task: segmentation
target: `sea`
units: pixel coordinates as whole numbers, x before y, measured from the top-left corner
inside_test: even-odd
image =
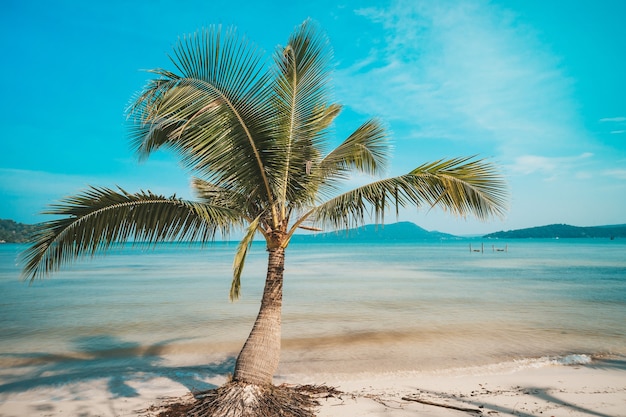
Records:
[[[451,369],[487,369],[503,363],[531,366],[541,363],[583,363],[606,357],[626,358],[626,239],[542,239],[517,240],[455,239],[418,242],[294,242],[287,248],[284,288],[281,364],[277,376],[409,372],[445,372]],[[205,381],[211,377],[228,375],[233,370],[235,359],[252,326],[259,307],[268,256],[261,242],[253,243],[242,278],[242,297],[234,303],[228,297],[237,242],[217,242],[203,246],[199,244],[160,244],[155,247],[128,246],[111,249],[106,255],[78,260],[43,280],[22,281],[20,254],[27,246],[16,244],[0,244],[0,393],[73,383],[92,378],[105,378],[122,388],[126,379],[166,377],[181,381],[193,389],[211,388]]]

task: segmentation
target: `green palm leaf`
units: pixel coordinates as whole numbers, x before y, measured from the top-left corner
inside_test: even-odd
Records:
[[[276,127],[276,143],[282,151],[276,156],[281,174],[277,179],[280,188],[279,201],[283,217],[287,211],[289,202],[297,202],[302,195],[302,190],[307,188],[306,183],[312,179],[306,175],[310,162],[319,160],[320,148],[326,137],[326,129],[339,111],[337,106],[328,105],[328,85],[330,78],[330,64],[332,53],[327,40],[311,21],[307,21],[294,31],[286,47],[279,49],[275,55],[276,75],[274,86],[274,105],[277,114]]]
[[[399,207],[413,206],[418,207],[425,205],[432,207],[436,206],[460,216],[466,216],[471,213],[481,220],[493,216],[503,216],[506,204],[507,186],[494,165],[481,160],[473,160],[469,158],[455,158],[422,165],[402,176],[377,181],[344,193],[320,205],[311,211],[310,215],[315,223],[336,228],[348,228],[362,224],[367,216],[373,216],[381,222],[386,211],[393,207],[398,212]]]
[[[150,83],[129,110],[132,123],[131,138],[138,153],[142,155],[166,145],[176,150],[181,156],[184,164],[215,184],[237,186],[240,192],[270,201],[274,199],[273,184],[270,177],[276,154],[271,135],[274,130],[275,109],[270,105],[269,74],[263,70],[256,50],[246,41],[238,37],[234,31],[221,32],[220,28],[213,28],[190,37],[183,38],[176,47],[172,59],[180,74],[160,70],[154,71],[163,78]]]
[[[246,234],[240,242],[237,249],[233,264],[233,277],[230,292],[230,300],[233,301],[238,300],[240,296],[241,282],[241,276],[244,267],[247,254],[259,226],[259,218],[257,217],[248,226]]]
[[[61,265],[86,255],[93,255],[99,251],[106,251],[113,243],[133,240],[135,244],[146,244],[176,240],[182,241],[189,240],[210,241],[219,232],[227,234],[233,225],[239,224],[240,219],[232,209],[185,201],[174,197],[167,198],[147,192],[130,194],[122,190],[118,192],[105,188],[92,187],[81,194],[65,199],[43,214],[60,215],[65,217],[40,224],[33,238],[34,243],[23,255],[25,264],[23,276],[32,280],[59,269]]]
[[[319,167],[323,175],[324,179],[331,179],[335,176],[341,176],[353,170],[372,175],[379,175],[383,173],[386,167],[390,152],[390,148],[386,134],[381,124],[376,120],[370,120],[362,125],[341,144],[326,156],[321,162]]]

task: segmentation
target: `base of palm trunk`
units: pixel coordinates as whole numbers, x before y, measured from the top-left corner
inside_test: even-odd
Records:
[[[339,392],[331,388],[306,386],[296,387],[266,385],[262,386],[238,382],[230,382],[223,386],[196,396],[197,400],[187,412],[187,417],[273,417],[277,416],[288,417],[314,417],[319,403],[316,398],[322,391],[330,395]]]

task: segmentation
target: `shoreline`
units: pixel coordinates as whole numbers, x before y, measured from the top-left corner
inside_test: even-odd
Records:
[[[568,355],[560,357],[547,357],[462,368],[441,369],[436,371],[411,371],[364,373],[285,374],[275,377],[275,384],[301,384],[326,385],[338,389],[343,394],[320,400],[319,417],[341,417],[385,414],[394,417],[414,416],[447,417],[470,415],[459,408],[477,410],[469,414],[491,416],[582,416],[611,417],[626,416],[626,356],[608,356],[592,358],[586,355]],[[124,378],[107,377],[85,379],[68,377],[66,383],[42,384],[23,390],[0,390],[0,417],[30,416],[41,417],[56,415],[94,417],[157,416],[149,408],[189,394],[190,388],[171,378],[137,372]],[[226,374],[205,376],[201,381],[207,386],[218,386],[226,382]]]

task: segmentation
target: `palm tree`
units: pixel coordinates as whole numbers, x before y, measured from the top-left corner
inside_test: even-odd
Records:
[[[331,52],[327,40],[309,20],[295,29],[286,46],[278,48],[269,69],[262,63],[260,53],[233,30],[213,28],[180,39],[170,58],[177,72],[160,69],[152,70],[157,77],[148,83],[129,108],[132,144],[141,159],[162,147],[171,148],[195,176],[192,183],[198,199],[194,201],[156,195],[148,191],[132,194],[122,190],[92,187],[77,196],[66,198],[46,212],[62,218],[40,224],[31,247],[25,253],[24,276],[32,280],[57,270],[63,263],[107,249],[115,242],[131,240],[147,244],[175,240],[208,241],[238,229],[244,232],[235,254],[231,299],[239,298],[240,278],[247,252],[255,236],[261,234],[267,244],[268,266],[260,310],[251,332],[238,357],[233,376],[234,384],[270,386],[279,362],[281,338],[281,308],[285,250],[297,229],[346,228],[361,225],[370,217],[381,223],[385,212],[407,206],[438,206],[460,216],[472,214],[481,219],[504,214],[507,187],[493,165],[481,159],[463,157],[423,164],[404,175],[380,180],[343,192],[340,182],[354,172],[382,176],[390,153],[387,136],[379,120],[368,120],[333,150],[328,149],[331,124],[342,108],[329,100]]]

